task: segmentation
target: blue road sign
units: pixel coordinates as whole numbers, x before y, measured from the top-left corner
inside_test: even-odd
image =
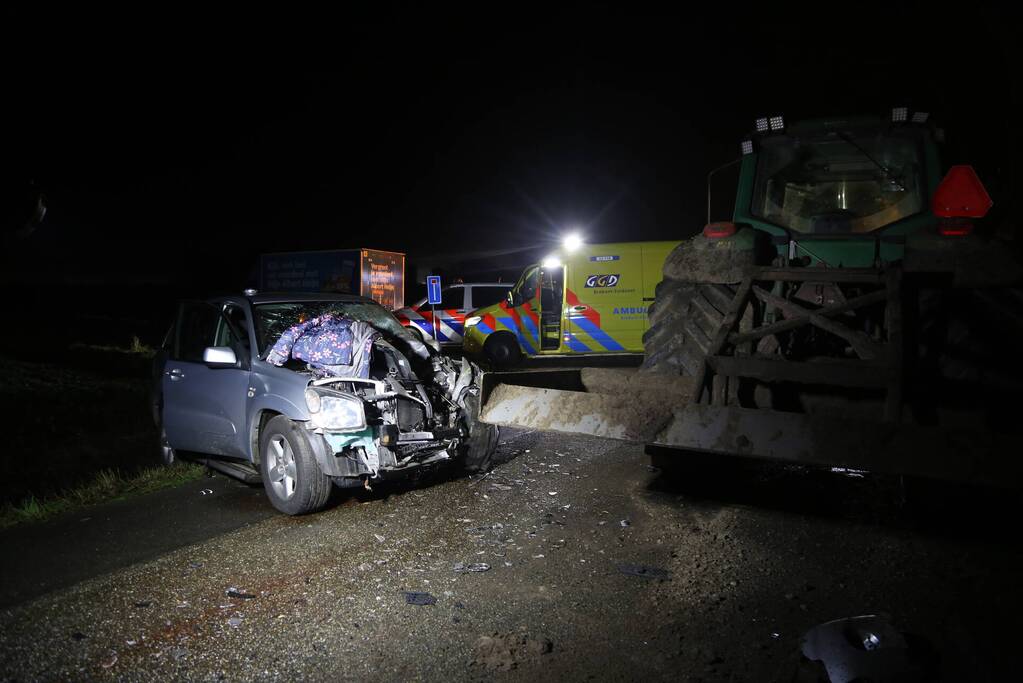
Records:
[[[440,304],[442,299],[441,290],[441,280],[440,276],[427,276],[427,283],[428,303],[432,305]]]

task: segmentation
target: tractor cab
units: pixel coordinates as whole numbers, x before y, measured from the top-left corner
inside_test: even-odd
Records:
[[[767,127],[744,142],[734,221],[770,234],[780,253],[788,248],[790,258],[807,260],[807,265],[870,267],[902,258],[903,236],[934,223],[930,200],[941,180],[936,148],[939,131],[925,124],[866,117],[802,122],[785,129],[782,117],[771,117],[778,128]]]

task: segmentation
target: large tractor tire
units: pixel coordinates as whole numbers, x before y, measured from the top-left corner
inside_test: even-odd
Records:
[[[665,279],[656,287],[654,301],[649,310],[650,327],[643,337],[645,353],[643,369],[672,375],[697,376],[712,342],[735,295],[736,285],[696,283]]]

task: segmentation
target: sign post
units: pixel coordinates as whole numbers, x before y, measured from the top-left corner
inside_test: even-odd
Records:
[[[441,291],[441,280],[440,276],[427,276],[427,283],[428,302],[431,306],[432,312],[431,318],[432,318],[434,340],[438,340],[438,327],[436,313],[436,305],[441,303],[442,296]]]

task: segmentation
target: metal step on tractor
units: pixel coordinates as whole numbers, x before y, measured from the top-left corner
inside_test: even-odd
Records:
[[[882,116],[806,121],[787,126],[781,116],[757,119],[754,133],[742,142],[733,220],[707,224],[702,233],[682,243],[666,258],[644,338],[645,358],[639,371],[592,368],[487,374],[483,387],[483,420],[494,424],[588,434],[645,443],[663,461],[666,448],[679,456],[692,451],[1000,485],[1019,485],[1023,471],[1018,441],[1023,432],[1017,413],[1023,381],[1023,300],[1018,243],[996,237],[983,220],[993,203],[971,166],[954,166],[942,175],[937,149],[944,134],[923,113],[899,107]]]

